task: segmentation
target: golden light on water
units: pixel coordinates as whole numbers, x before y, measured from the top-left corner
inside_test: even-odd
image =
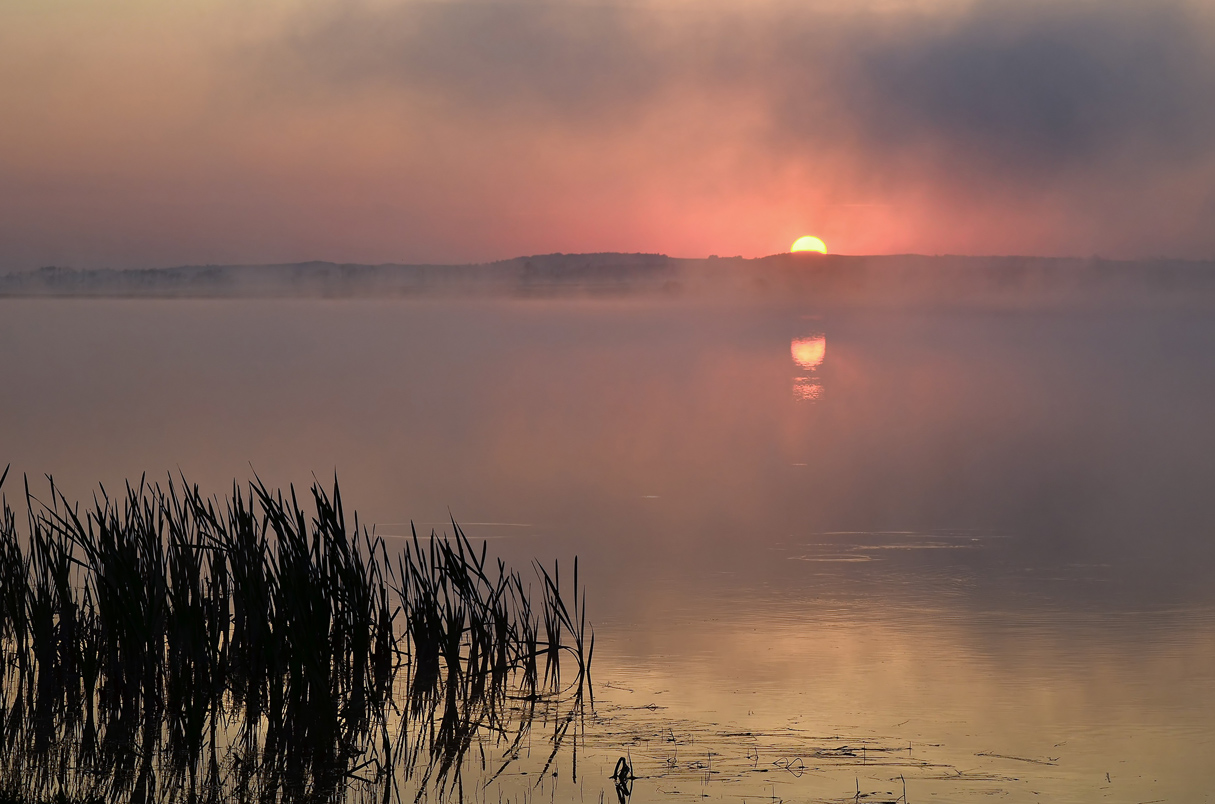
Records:
[[[822,397],[823,387],[822,382],[816,377],[796,377],[793,382],[793,394],[795,399],[806,401],[814,401],[818,400]]]
[[[802,368],[809,370],[817,368],[823,361],[825,356],[825,336],[816,336],[807,338],[795,339],[791,342],[791,354],[795,363]]]
[[[801,338],[796,338],[791,341],[791,356],[796,365],[808,375],[795,377],[793,383],[793,391],[795,398],[810,401],[820,399],[823,388],[821,380],[815,373],[825,358],[826,343],[824,335],[818,335]]]
[[[790,248],[790,252],[806,252],[811,251],[826,254],[826,247],[823,241],[817,237],[811,236],[804,236],[797,239]]]

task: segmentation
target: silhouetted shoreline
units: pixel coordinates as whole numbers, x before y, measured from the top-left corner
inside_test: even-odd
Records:
[[[545,254],[481,264],[443,265],[300,263],[265,265],[187,266],[145,269],[80,269],[51,267],[0,276],[0,297],[135,298],[512,298],[650,296],[705,298],[795,299],[844,304],[975,304],[1112,302],[1187,304],[1215,301],[1215,262],[1176,260],[1115,261],[1097,258],[983,257],[899,255],[873,256],[782,254],[757,259],[729,258],[686,259],[657,254]]]

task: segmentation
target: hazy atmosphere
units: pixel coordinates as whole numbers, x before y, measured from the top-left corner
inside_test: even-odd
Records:
[[[1215,12],[1202,2],[717,2],[291,2],[106,3],[12,0],[0,14],[0,268],[113,267],[332,260],[342,262],[476,262],[536,253],[613,251],[755,257],[784,251],[795,237],[812,231],[837,252],[1215,258]]]
[[[922,804],[930,802],[1215,802],[1215,32],[1211,0],[559,0],[7,1],[0,4],[0,804]]]

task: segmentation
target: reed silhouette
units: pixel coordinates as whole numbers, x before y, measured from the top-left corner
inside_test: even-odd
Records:
[[[206,496],[184,480],[129,485],[118,499],[101,489],[89,508],[69,503],[50,478],[50,496],[43,503],[24,485],[26,532],[4,497],[0,517],[0,802],[71,801],[157,802],[398,800],[463,793],[461,773],[472,747],[499,746],[506,767],[536,720],[553,721],[553,757],[589,693],[593,641],[575,565],[570,605],[566,605],[558,569],[534,562],[534,584],[474,547],[453,519],[450,536],[412,537],[396,556],[355,517],[349,528],[338,485],[310,487],[310,514],[293,490],[272,492],[258,479],[222,498]]]

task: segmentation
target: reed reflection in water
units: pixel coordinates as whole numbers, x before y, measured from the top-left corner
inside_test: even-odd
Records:
[[[205,497],[182,479],[180,484],[128,486],[120,501],[101,495],[84,513],[51,485],[46,504],[26,493],[28,534],[19,534],[16,515],[4,499],[0,538],[0,794],[14,801],[38,801],[55,796],[71,801],[327,801],[362,796],[376,800],[462,795],[464,765],[472,748],[481,748],[478,784],[485,784],[485,741],[498,750],[490,781],[510,766],[537,719],[555,726],[546,772],[581,709],[594,647],[578,592],[578,567],[574,562],[571,606],[562,599],[560,575],[536,563],[537,596],[522,576],[476,550],[453,521],[451,538],[414,539],[394,556],[356,520],[348,527],[339,489],[311,488],[313,513],[307,514],[294,495],[269,490],[259,481],[223,500]]]

